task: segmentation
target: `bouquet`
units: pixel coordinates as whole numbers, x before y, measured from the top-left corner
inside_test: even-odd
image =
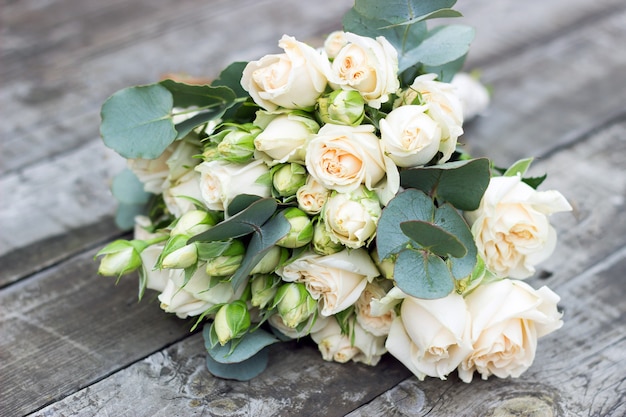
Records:
[[[134,239],[114,241],[100,251],[100,274],[119,277],[136,271],[139,277],[139,299],[148,290],[157,291],[161,309],[203,327],[208,369],[215,376],[247,381],[262,372],[268,361],[268,345],[287,340],[312,338],[325,360],[376,365],[384,353],[391,353],[421,380],[428,376],[444,379],[456,369],[461,380],[469,383],[474,376],[518,377],[533,363],[538,339],[562,326],[557,295],[545,286],[537,290],[521,280],[534,274],[536,264],[550,257],[557,239],[548,215],[572,209],[558,190],[537,191],[544,177],[526,177],[531,158],[502,169],[487,158],[471,158],[458,143],[465,121],[489,101],[484,89],[460,73],[474,30],[462,25],[427,27],[428,19],[461,16],[451,8],[455,0],[404,3],[357,0],[343,20],[343,30],[329,34],[319,49],[285,35],[277,42],[283,52],[229,65],[211,84],[195,84],[166,79],[154,84],[127,88],[112,95],[102,106],[101,134],[105,143],[128,160],[128,168],[113,180],[112,191],[119,201],[117,221],[122,228],[134,228]]]

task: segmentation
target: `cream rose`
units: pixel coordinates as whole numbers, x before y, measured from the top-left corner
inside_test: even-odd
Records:
[[[362,247],[368,243],[374,238],[378,221],[382,212],[379,200],[373,192],[366,190],[362,185],[355,190],[349,193],[332,193],[324,206],[322,213],[322,218],[326,227],[333,241],[354,249]]]
[[[366,101],[369,106],[380,109],[381,104],[387,102],[391,94],[395,93],[399,87],[397,50],[383,37],[378,37],[374,39],[347,32],[344,35],[346,43],[335,56],[330,68],[330,72],[327,77],[334,90],[339,88],[358,91]]]
[[[456,94],[455,87],[448,83],[436,81],[436,74],[424,74],[416,78],[408,89],[401,94],[401,96],[395,104],[396,106],[412,104],[415,99],[421,97],[421,104],[426,104],[428,107],[428,114],[438,123],[441,128],[441,139],[439,149],[443,154],[438,163],[442,163],[448,160],[456,148],[458,137],[463,134],[463,113],[461,101]]]
[[[146,279],[146,288],[162,292],[165,288],[170,276],[172,270],[161,269],[155,268],[158,259],[165,245],[152,245],[144,249],[140,254],[142,262],[144,275]]]
[[[273,165],[279,163],[292,162],[304,164],[305,158],[305,149],[307,142],[319,131],[319,125],[312,119],[292,112],[275,115],[268,114],[264,112],[258,112],[254,124],[264,129],[254,140],[255,149],[263,154],[255,156],[268,160]]]
[[[372,308],[372,303],[376,300],[382,300],[391,284],[390,280],[384,280],[375,280],[367,284],[364,290],[355,304],[356,321],[366,330],[376,336],[384,336],[388,335],[392,323],[396,317],[396,313],[394,309],[390,309],[380,314]]]
[[[480,286],[466,297],[467,307],[472,317],[471,336],[473,351],[466,357],[458,368],[459,376],[464,382],[471,382],[475,370],[485,379],[492,374],[502,378],[519,376],[530,367],[534,359],[538,338],[562,327],[561,315],[557,309],[559,297],[546,286],[536,290],[524,282],[506,279]]]
[[[346,38],[346,33],[342,31],[334,31],[329,34],[326,38],[324,42],[324,50],[329,59],[334,59],[341,50],[348,42]]]
[[[454,370],[471,351],[471,344],[469,339],[470,319],[463,297],[454,292],[443,298],[437,299],[419,299],[407,296],[402,302],[399,316],[393,322],[386,343],[387,350],[402,363],[421,380],[428,376],[446,379],[447,375]]]
[[[297,190],[296,195],[299,208],[308,214],[313,215],[319,214],[321,211],[328,198],[330,191],[316,181],[313,177],[309,175],[304,185]]]
[[[426,112],[429,106],[405,105],[392,110],[385,118],[380,120],[381,139],[383,146],[383,150],[399,167],[413,167],[426,164],[435,156],[439,149],[441,138],[441,128]]]
[[[195,168],[201,174],[200,181],[200,185],[201,195],[208,208],[212,210],[225,210],[229,203],[236,196],[240,194],[246,194],[257,195],[263,197],[269,197],[271,192],[269,183],[258,180],[269,172],[268,168],[261,160],[256,160],[247,164],[236,164],[217,160],[207,162],[203,162]]]
[[[350,360],[363,363],[374,366],[379,362],[381,357],[386,351],[384,344],[385,336],[376,336],[366,331],[357,322],[353,323],[353,335],[349,334],[342,334],[340,326],[332,316],[326,322],[326,326],[318,332],[311,332],[311,337],[318,346],[324,360],[344,363]]]
[[[169,174],[169,168],[167,164],[167,161],[174,151],[174,146],[169,146],[157,159],[146,159],[140,158],[127,160],[127,166],[137,177],[144,184],[144,191],[155,194],[160,194],[163,190],[163,186]]]
[[[256,104],[268,111],[272,112],[281,107],[289,109],[306,109],[314,106],[318,97],[324,92],[327,82],[325,74],[325,67],[329,65],[327,58],[313,48],[288,36],[284,35],[279,42],[279,46],[285,51],[281,54],[267,55],[257,61],[248,62],[242,74],[241,85],[250,95]]]
[[[465,121],[469,120],[483,113],[488,106],[490,101],[490,97],[487,88],[474,77],[467,73],[459,72],[453,78],[450,83],[455,87],[457,96],[458,96],[461,102],[463,113],[463,117]]]
[[[326,124],[320,130],[316,136],[308,143],[306,151],[306,166],[310,175],[325,188],[347,193],[356,190],[362,183],[369,190],[375,190],[384,205],[397,193],[399,187],[399,174],[396,166],[391,159],[383,154],[378,137],[373,133],[374,129],[371,125],[349,126],[343,126]]]
[[[184,282],[184,271],[180,269],[175,270],[171,270],[170,276],[163,290],[158,298],[161,303],[161,307],[165,312],[174,313],[180,318],[185,318],[202,314],[203,312],[217,304],[228,303],[236,299],[240,296],[246,285],[241,285],[237,293],[234,292],[232,285],[228,282],[221,282],[211,286],[211,277],[205,273],[205,269],[203,265],[199,265],[197,270],[186,284]]]
[[[309,253],[306,253],[276,272],[287,282],[303,282],[313,298],[321,302],[321,315],[330,316],[344,310],[352,305],[358,299],[368,282],[380,274],[366,251],[362,249],[355,249],[350,251],[346,250],[326,256]]]
[[[556,232],[547,219],[549,214],[571,210],[571,206],[559,192],[554,190],[544,191],[537,191],[523,182],[519,176],[492,178],[477,210],[465,214],[474,236],[479,253],[483,256],[487,268],[500,277],[525,278],[535,273],[535,265],[549,257],[556,246]]]
[[[200,186],[200,174],[196,171],[190,171],[171,183],[168,179],[163,190],[163,197],[165,205],[170,213],[177,217],[181,216],[185,213],[196,208],[193,201],[188,198],[196,200],[202,201],[202,196]]]

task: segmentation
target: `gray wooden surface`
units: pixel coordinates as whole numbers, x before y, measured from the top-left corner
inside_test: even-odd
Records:
[[[155,301],[136,302],[136,281],[131,277],[114,286],[114,280],[97,276],[93,255],[106,242],[120,235],[110,220],[115,207],[108,188],[111,177],[124,165],[122,160],[103,146],[98,138],[99,108],[105,97],[124,86],[153,82],[165,73],[182,72],[209,78],[233,60],[250,60],[275,51],[277,41],[284,32],[303,40],[314,40],[336,28],[351,0],[284,1],[272,0],[113,0],[106,2],[90,0],[5,0],[0,7],[0,110],[2,115],[0,165],[0,396],[0,416],[621,416],[626,415],[626,32],[626,4],[621,0],[564,0],[518,1],[460,0],[456,7],[466,15],[462,22],[476,27],[477,34],[466,69],[479,69],[494,91],[492,105],[484,116],[470,123],[462,140],[474,155],[487,155],[504,165],[526,155],[539,158],[532,171],[550,174],[544,188],[558,188],[576,208],[573,213],[553,217],[560,238],[556,252],[530,284],[547,284],[562,297],[565,326],[541,340],[533,367],[519,379],[460,382],[455,374],[445,381],[430,379],[420,383],[390,356],[375,367],[324,362],[312,343],[288,344],[272,347],[269,369],[247,384],[216,379],[205,371],[202,337],[189,332],[189,324],[161,312]]]

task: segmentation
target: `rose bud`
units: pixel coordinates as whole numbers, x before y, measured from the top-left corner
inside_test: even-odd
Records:
[[[264,274],[262,275],[256,275],[251,281],[251,304],[256,307],[263,309],[273,300],[277,290],[277,284],[281,282],[281,278],[273,274]]]
[[[140,252],[146,247],[146,243],[138,240],[129,241],[123,240],[117,240],[107,245],[98,252],[95,257],[104,255],[99,266],[98,273],[105,276],[119,276],[130,273],[137,269],[142,263],[140,256]]]
[[[244,335],[250,326],[251,320],[246,303],[240,300],[237,300],[231,303],[223,305],[216,314],[213,325],[219,342],[222,346],[231,340],[238,338]]]
[[[315,223],[314,227],[312,244],[315,252],[321,255],[329,255],[340,251],[344,249],[344,246],[340,243],[335,241],[331,238],[332,234],[327,228],[325,224],[321,221]]]
[[[289,255],[289,251],[285,248],[277,246],[272,246],[268,251],[254,267],[251,271],[249,275],[260,274],[267,274],[275,271],[276,268],[281,264],[286,261]]]
[[[340,125],[348,125],[355,126],[361,124],[365,115],[365,102],[360,93],[354,90],[337,90],[318,99],[318,105],[317,109],[321,120],[325,123]]]
[[[210,276],[225,276],[233,274],[240,266],[245,254],[245,246],[240,240],[232,240],[229,244],[228,248],[223,251],[221,255],[207,260],[206,267],[206,273]]]
[[[291,228],[287,235],[280,239],[276,244],[283,247],[290,248],[296,248],[301,247],[311,242],[313,235],[313,224],[307,214],[301,210],[295,207],[285,209],[282,213],[290,224]]]
[[[221,139],[217,147],[217,149],[222,159],[230,162],[239,163],[243,163],[247,162],[253,157],[255,148],[254,141],[257,135],[261,132],[261,128],[254,126],[251,122],[246,124],[234,126],[230,126],[213,137]]]
[[[161,268],[170,269],[183,269],[194,265],[198,259],[198,253],[196,245],[192,243],[192,244],[185,245],[166,253],[167,247],[164,250],[164,255],[160,264]],[[186,242],[187,237],[183,235],[177,235],[183,238]]]
[[[307,177],[306,169],[302,165],[295,163],[286,163],[288,164],[279,165],[275,171],[274,171],[272,179],[274,188],[278,195],[282,197],[287,197],[295,195],[299,188],[303,186],[306,183]]]
[[[285,284],[278,288],[277,292],[274,298],[274,304],[285,325],[291,328],[295,328],[301,323],[309,319],[309,317],[317,311],[317,301],[311,297],[304,284],[292,282]]]
[[[172,236],[179,235],[194,236],[207,230],[212,226],[216,224],[216,219],[209,213],[203,210],[191,210],[180,217],[176,222],[170,234]]]

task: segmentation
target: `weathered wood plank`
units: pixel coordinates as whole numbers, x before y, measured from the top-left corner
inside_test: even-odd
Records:
[[[137,285],[136,279],[122,279],[118,287],[114,286],[115,279],[96,276],[97,264],[92,261],[95,251],[89,251],[44,272],[3,289],[0,293],[0,370],[2,415],[13,416],[24,415],[46,404],[64,397],[188,335],[190,324],[172,316],[163,314],[156,301],[150,302],[150,296],[139,304],[136,297]]]
[[[270,347],[271,366],[254,380],[247,382],[228,381],[212,377],[206,370],[202,336],[197,335],[136,363],[114,375],[78,392],[72,396],[36,412],[32,416],[58,416],[73,417],[99,415],[130,416],[136,417],[185,416],[256,416],[343,416],[360,404],[365,403],[405,378],[409,373],[393,358],[387,357],[377,364],[374,384],[371,367],[360,364],[339,364],[322,361],[316,346],[306,343],[288,343]]]

